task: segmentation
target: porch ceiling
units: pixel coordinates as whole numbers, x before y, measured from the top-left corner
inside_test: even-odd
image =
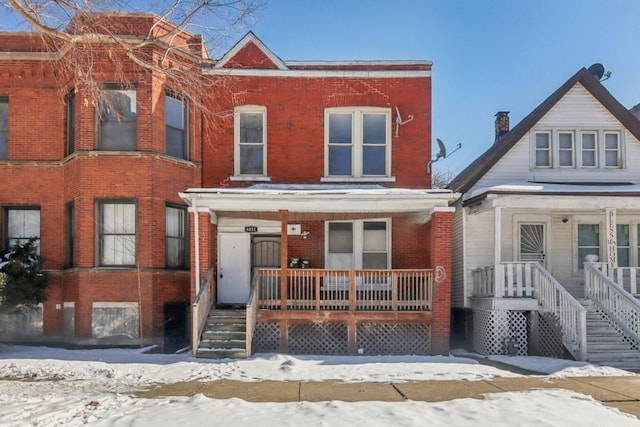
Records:
[[[280,211],[286,210],[290,221],[303,221],[383,217],[413,216],[418,221],[427,221],[435,208],[448,208],[450,202],[455,201],[459,195],[447,190],[431,190],[397,189],[332,188],[318,187],[308,186],[303,189],[283,188],[278,189],[226,188],[213,188],[191,189],[179,194],[192,208],[207,209],[218,217],[245,218],[275,220],[280,220]]]

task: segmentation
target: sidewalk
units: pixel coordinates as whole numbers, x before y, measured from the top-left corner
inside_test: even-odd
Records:
[[[483,399],[483,394],[555,388],[566,389],[591,396],[605,405],[617,408],[621,411],[640,417],[640,376],[606,377],[576,377],[557,379],[552,379],[540,376],[526,376],[515,378],[498,377],[489,380],[471,381],[430,381],[383,383],[368,382],[360,383],[346,383],[338,381],[309,382],[295,381],[271,381],[249,382],[222,380],[206,382],[193,381],[161,385],[150,390],[134,393],[137,397],[150,398],[172,396],[189,396],[200,394],[217,399],[239,398],[249,402],[292,402],[307,401],[312,402],[338,400],[347,402],[370,401],[401,401],[405,400],[435,402],[464,398]]]

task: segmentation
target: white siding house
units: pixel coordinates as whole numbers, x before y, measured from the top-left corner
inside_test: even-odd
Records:
[[[595,343],[588,348],[586,316],[591,310],[614,325],[616,314],[605,308],[606,304],[593,296],[591,266],[604,276],[624,273],[628,291],[640,264],[640,168],[634,166],[640,162],[640,122],[612,96],[589,70],[581,69],[512,129],[508,129],[508,117],[504,111],[497,115],[495,143],[450,183],[449,188],[464,195],[456,203],[456,219],[463,222],[454,228],[452,299],[455,320],[473,324],[472,343],[474,350],[482,353],[571,355],[575,358],[596,360]],[[626,335],[640,334],[640,324],[621,327],[632,331]],[[636,345],[630,352],[640,367],[640,354]],[[585,264],[585,260],[601,263]]]

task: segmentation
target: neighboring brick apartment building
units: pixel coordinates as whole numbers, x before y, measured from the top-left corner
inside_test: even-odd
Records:
[[[30,334],[89,344],[102,342],[129,343],[138,338],[162,337],[165,317],[181,317],[186,322],[189,300],[188,215],[178,192],[201,183],[200,114],[181,98],[180,88],[167,86],[161,73],[144,70],[127,60],[114,44],[93,44],[84,47],[92,55],[94,79],[105,84],[105,99],[97,109],[81,78],[75,82],[73,75],[64,76],[64,48],[56,51],[38,35],[27,33],[1,33],[0,39],[0,179],[4,183],[0,196],[2,212],[2,245],[6,247],[20,238],[37,235],[50,282],[49,297],[43,308],[42,321],[10,322],[5,318],[0,325],[4,334],[20,339]],[[142,14],[104,14],[104,19],[115,33],[130,37],[145,36],[154,25],[155,31],[165,30],[156,17]],[[192,72],[199,73],[203,50],[201,38],[183,34],[172,41],[184,47],[187,68],[192,61]],[[128,87],[120,86],[116,72],[122,72],[132,84]],[[161,46],[148,46],[143,53],[151,55],[165,51]]]
[[[284,62],[250,32],[218,61],[206,58],[199,38],[181,39],[202,78],[213,81],[209,110],[219,112],[216,123],[205,123],[195,105],[181,97],[179,88],[166,86],[161,72],[142,72],[131,63],[124,70],[133,87],[107,86],[112,105],[120,106],[125,120],[112,121],[109,114],[100,115],[74,83],[63,87],[53,77],[57,52],[45,52],[33,34],[0,34],[0,154],[0,175],[9,186],[0,193],[4,245],[32,234],[38,235],[52,285],[43,312],[43,334],[52,339],[81,343],[149,343],[190,330],[190,306],[210,270],[215,303],[222,307],[247,304],[252,274],[262,267],[280,268],[286,276],[291,258],[305,258],[318,277],[316,311],[282,307],[258,310],[257,349],[276,351],[350,353],[368,346],[360,340],[385,341],[392,352],[442,353],[448,351],[450,292],[451,192],[430,190],[431,130],[431,62],[423,61]],[[429,270],[428,295],[398,297],[395,275],[358,280],[351,293],[366,296],[348,309],[323,309],[321,301],[329,291],[335,301],[347,295],[346,283],[330,282],[327,270],[371,271]],[[147,14],[111,14],[111,21],[131,33],[145,34],[157,18]],[[107,57],[94,46],[99,81],[114,82],[114,71]],[[420,342],[398,345],[397,335],[405,333]],[[314,332],[323,319],[337,328]],[[296,333],[306,336],[307,344],[296,347]],[[322,341],[330,334],[335,342]],[[387,351],[365,348],[363,352]]]

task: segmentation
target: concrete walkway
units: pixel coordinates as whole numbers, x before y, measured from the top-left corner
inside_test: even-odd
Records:
[[[247,382],[224,380],[205,382],[193,381],[161,385],[150,390],[134,393],[139,397],[148,398],[172,396],[189,396],[199,394],[218,399],[239,398],[249,402],[292,402],[307,401],[314,402],[336,400],[348,402],[369,401],[401,401],[405,400],[435,402],[464,398],[484,399],[484,394],[506,392],[556,388],[570,390],[591,396],[605,405],[613,407],[640,418],[640,376],[608,377],[575,377],[559,379],[552,379],[540,376],[526,376],[514,378],[496,378],[478,381],[426,381],[387,383],[366,382],[362,383],[346,383],[338,381],[309,382],[295,381],[271,381]]]

